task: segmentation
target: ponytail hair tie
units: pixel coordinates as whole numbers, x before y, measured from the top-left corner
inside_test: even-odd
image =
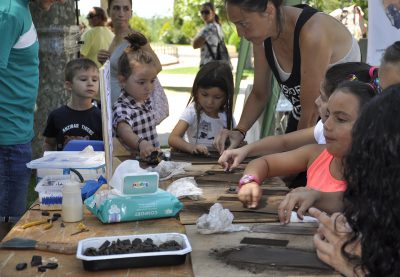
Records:
[[[379,67],[373,66],[369,69],[369,75],[371,79],[370,84],[378,94],[382,92],[382,89],[380,85],[380,81],[378,77],[378,74],[376,73]]]
[[[371,79],[375,79],[377,76],[376,74],[375,76],[375,71],[378,70],[378,67],[374,66],[371,66],[369,70],[369,75]]]

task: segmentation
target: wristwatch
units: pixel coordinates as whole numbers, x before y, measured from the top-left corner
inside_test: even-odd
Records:
[[[239,183],[238,188],[240,189],[243,185],[253,182],[258,183],[256,184],[260,185],[260,181],[257,176],[247,174],[245,175],[243,175],[239,181]]]

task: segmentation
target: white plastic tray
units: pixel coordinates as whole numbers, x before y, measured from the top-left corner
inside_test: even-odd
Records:
[[[161,266],[182,264],[185,261],[186,255],[192,251],[192,249],[186,235],[178,233],[160,233],[158,234],[152,234],[134,235],[120,236],[98,237],[89,238],[79,241],[76,256],[78,259],[82,260],[85,270],[96,271],[94,270],[123,268],[136,267]],[[124,240],[128,239],[132,241],[137,238],[143,241],[148,238],[152,239],[154,244],[159,245],[169,240],[176,240],[182,247],[182,249],[177,251],[171,251],[149,252],[124,254],[93,256],[87,256],[83,254],[86,249],[92,247],[97,249],[107,240],[111,242],[119,240]]]

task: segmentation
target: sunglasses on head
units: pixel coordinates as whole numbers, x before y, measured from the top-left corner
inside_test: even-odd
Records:
[[[97,16],[96,14],[90,13],[87,15],[87,19],[91,19]]]
[[[203,15],[209,15],[210,14],[210,10],[203,10],[199,12]]]

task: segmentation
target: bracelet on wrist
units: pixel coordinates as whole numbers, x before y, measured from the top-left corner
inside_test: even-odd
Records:
[[[245,139],[247,132],[240,128],[237,127],[232,129],[233,131],[237,131],[241,133],[243,137],[243,139]]]
[[[238,188],[240,189],[243,185],[254,182],[258,184],[259,185],[261,185],[259,178],[253,175],[248,174],[244,174],[239,181]]]
[[[139,137],[137,144],[137,150],[140,151],[140,144],[144,139],[141,137]]]

